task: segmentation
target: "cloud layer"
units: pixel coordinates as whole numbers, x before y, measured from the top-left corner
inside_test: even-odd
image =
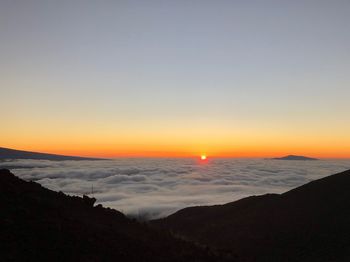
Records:
[[[194,159],[118,159],[102,161],[62,161],[20,160],[0,162],[0,167],[9,167],[18,176],[26,180],[33,180],[50,189],[76,195],[93,194],[97,199],[97,203],[117,209],[129,215],[156,218],[168,215],[184,207],[199,205],[221,204],[233,201],[247,196],[268,193],[281,193],[315,179],[339,172],[350,168],[350,160],[314,161],[287,161],[252,159],[213,159],[206,163],[201,163]]]

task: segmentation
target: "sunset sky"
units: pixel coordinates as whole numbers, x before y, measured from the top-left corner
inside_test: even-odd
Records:
[[[183,157],[205,155],[219,157],[262,157],[298,154],[319,157],[350,157],[350,1],[325,1],[321,0],[287,1],[242,1],[180,1],[59,1],[0,1],[0,113],[2,121],[0,132],[0,146],[26,150],[75,155],[111,157],[124,156],[147,156]]]

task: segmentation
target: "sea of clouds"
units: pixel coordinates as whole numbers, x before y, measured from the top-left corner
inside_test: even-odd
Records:
[[[205,162],[195,159],[148,159],[136,158],[132,159],[121,159],[90,161],[57,161],[35,160],[17,160],[0,162],[0,168],[9,168],[16,175],[26,180],[35,181],[50,189],[80,196],[86,194],[93,196],[104,206],[112,207],[128,215],[146,218],[157,218],[166,216],[184,207],[202,205],[224,204],[247,196],[268,193],[281,193],[316,179],[342,171],[350,169],[350,160],[291,161],[256,159],[212,159]]]

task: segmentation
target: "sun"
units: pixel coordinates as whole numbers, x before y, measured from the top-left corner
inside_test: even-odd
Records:
[[[205,155],[201,155],[201,160],[206,160],[207,158],[207,156]]]

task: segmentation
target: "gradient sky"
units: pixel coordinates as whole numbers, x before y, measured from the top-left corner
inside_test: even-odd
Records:
[[[0,4],[0,111],[2,122],[0,133],[0,146],[21,149],[90,156],[194,156],[203,153],[213,156],[255,157],[294,153],[323,157],[350,157],[350,1],[298,1],[246,1],[140,1],[62,1],[2,0]]]

